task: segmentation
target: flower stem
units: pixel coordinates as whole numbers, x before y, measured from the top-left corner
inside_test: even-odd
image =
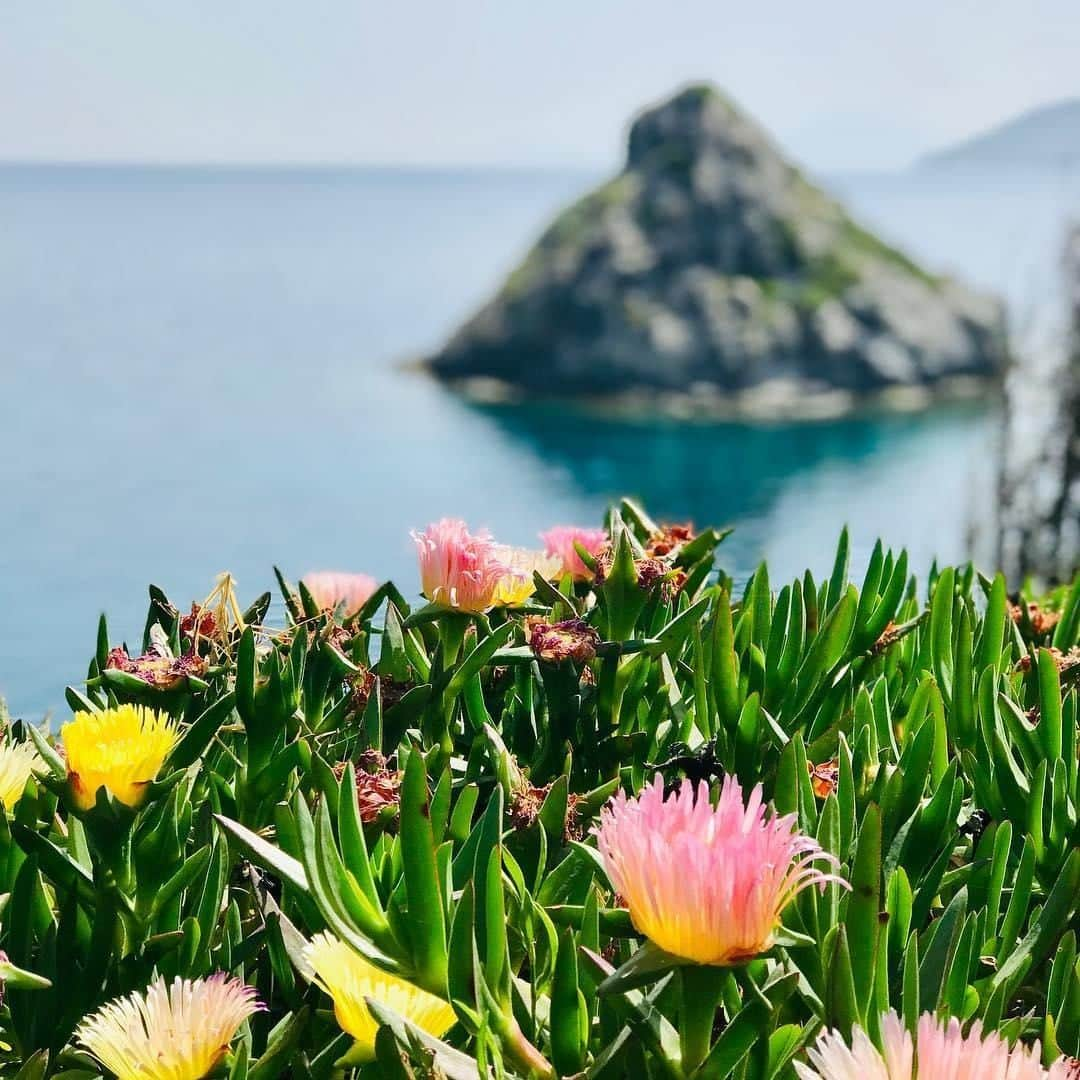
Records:
[[[680,1041],[682,1072],[685,1077],[691,1076],[707,1057],[711,1048],[716,1009],[720,999],[723,982],[727,975],[726,969],[703,965],[689,965],[680,969],[681,995],[680,1026]]]

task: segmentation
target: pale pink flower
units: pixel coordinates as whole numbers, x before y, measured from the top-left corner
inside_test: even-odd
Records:
[[[109,1002],[83,1021],[76,1032],[77,1041],[120,1080],[167,1078],[171,1080],[201,1080],[222,1062],[239,1027],[254,1013],[263,1009],[250,986],[219,972],[204,979],[188,980],[177,977],[169,984],[159,975],[146,990]]]
[[[795,814],[778,816],[763,805],[761,785],[754,788],[745,807],[742,788],[733,776],[725,779],[716,807],[711,806],[708,788],[683,780],[680,790],[665,801],[663,779],[659,776],[634,799],[620,791],[602,812],[596,832],[599,850],[611,885],[625,901],[635,928],[666,952],[707,965],[731,965],[770,949],[785,906],[803,888],[843,880],[812,865],[819,860],[835,862],[813,839],[797,831]]]
[[[471,534],[463,520],[444,519],[431,525],[422,533],[413,532],[412,537],[417,546],[422,592],[430,601],[448,608],[475,613],[484,612],[496,603],[502,582],[516,571],[499,557],[500,549],[486,532]]]
[[[602,556],[608,547],[609,539],[605,530],[597,528],[587,528],[572,526],[556,526],[541,534],[546,553],[561,559],[562,573],[568,573],[579,579],[589,579],[593,577],[593,572],[582,560],[576,549],[575,544],[580,544],[596,561]]]
[[[808,1049],[807,1055],[813,1068],[800,1062],[794,1063],[800,1080],[912,1080],[914,1057],[912,1038],[894,1011],[882,1015],[881,1024],[883,1050],[879,1051],[860,1027],[854,1026],[850,1048],[838,1031],[828,1031],[819,1035],[815,1046]]]
[[[377,589],[377,583],[374,578],[362,573],[323,571],[305,575],[302,582],[320,609],[334,611],[340,607],[343,617],[347,618],[357,613]]]
[[[878,1050],[860,1027],[854,1027],[850,1047],[838,1031],[824,1032],[807,1052],[811,1065],[795,1064],[800,1080],[912,1080],[917,1074],[918,1080],[1067,1080],[1071,1064],[1067,1059],[1060,1059],[1047,1070],[1041,1065],[1040,1045],[1037,1041],[1029,1048],[1019,1043],[1012,1047],[996,1032],[983,1034],[980,1021],[975,1021],[966,1037],[957,1018],[940,1020],[930,1013],[923,1014],[917,1024],[915,1044],[894,1010],[881,1016],[882,1049]]]

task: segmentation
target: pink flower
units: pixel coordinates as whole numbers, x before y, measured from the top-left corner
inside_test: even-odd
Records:
[[[361,573],[325,571],[306,574],[302,582],[320,609],[334,611],[341,607],[343,616],[347,618],[357,613],[376,591],[377,583],[371,576]]]
[[[635,928],[663,950],[698,963],[729,966],[769,949],[786,904],[803,888],[843,880],[812,865],[817,860],[836,861],[795,827],[795,815],[778,816],[766,813],[760,784],[751,791],[747,806],[738,780],[729,776],[724,782],[716,807],[710,804],[707,788],[684,780],[679,791],[665,801],[663,779],[659,776],[634,799],[620,791],[602,813],[596,832],[599,850],[611,885],[626,902]]]
[[[850,1049],[838,1031],[824,1032],[818,1038],[815,1046],[806,1051],[813,1068],[798,1062],[794,1063],[800,1080],[911,1080],[914,1057],[912,1038],[894,1011],[882,1015],[882,1032],[883,1052],[879,1051],[860,1027],[854,1026]]]
[[[850,1048],[838,1031],[823,1032],[808,1053],[811,1066],[795,1063],[800,1080],[911,1080],[916,1074],[919,1080],[1067,1080],[1071,1063],[1061,1058],[1047,1070],[1040,1064],[1040,1046],[1037,1041],[1031,1048],[1018,1044],[1013,1048],[996,1032],[983,1035],[980,1021],[975,1021],[966,1038],[956,1017],[943,1022],[928,1012],[918,1020],[915,1044],[895,1011],[889,1011],[881,1016],[882,1050],[878,1050],[860,1027],[854,1027]]]
[[[593,571],[583,562],[574,545],[579,544],[595,559],[600,559],[610,543],[606,531],[602,529],[571,526],[557,526],[540,535],[547,553],[560,559],[562,563],[562,572],[571,574],[577,579],[589,579],[593,577]]]
[[[500,549],[486,532],[471,534],[463,520],[444,519],[431,525],[422,533],[411,533],[418,552],[422,592],[430,600],[445,607],[466,612],[484,612],[493,606],[508,576],[517,572],[500,557]]]

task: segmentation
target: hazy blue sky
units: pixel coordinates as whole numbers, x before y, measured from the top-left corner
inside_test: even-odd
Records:
[[[710,78],[727,88],[805,162],[818,169],[889,168],[1040,102],[1080,94],[1080,2],[1076,0],[745,0],[739,3],[691,0],[383,0],[292,0],[4,0],[0,9],[0,158],[565,165],[602,166],[616,162],[627,117],[637,108],[689,79]]]

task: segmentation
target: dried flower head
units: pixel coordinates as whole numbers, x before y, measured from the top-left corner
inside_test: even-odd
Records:
[[[658,531],[650,536],[645,546],[645,555],[652,558],[669,558],[677,553],[686,544],[695,538],[695,533],[691,524],[663,524]]]
[[[551,784],[540,787],[533,786],[526,781],[512,791],[508,812],[508,816],[513,829],[524,830],[530,828],[536,821],[547,795],[551,788]]]
[[[891,619],[874,643],[871,649],[871,653],[876,656],[883,653],[900,639],[904,635],[899,631],[896,622]]]
[[[1010,614],[1013,621],[1019,625],[1023,625],[1026,616],[1026,620],[1030,625],[1035,636],[1040,637],[1044,636],[1056,626],[1062,617],[1060,612],[1043,610],[1037,602],[1029,602],[1025,608],[1019,604],[1013,604],[1010,608]]]
[[[356,771],[356,787],[357,801],[361,820],[365,823],[372,823],[379,819],[389,807],[395,812],[400,799],[401,773],[383,768],[374,772]]]
[[[1071,672],[1075,668],[1080,667],[1080,646],[1074,646],[1066,653],[1056,647],[1050,646],[1047,650],[1053,659],[1059,673],[1064,674]],[[1020,659],[1017,665],[1018,669],[1026,673],[1033,668],[1033,656],[1029,653],[1025,653]]]
[[[186,682],[189,675],[200,679],[209,667],[207,660],[192,651],[175,658],[158,645],[152,645],[146,654],[131,658],[124,647],[115,647],[109,652],[106,663],[106,670],[118,670],[134,676],[155,689],[170,690]]]
[[[811,785],[816,797],[820,799],[825,799],[836,790],[839,777],[839,763],[837,759],[832,759],[819,765],[807,761],[807,766],[811,781]]]
[[[539,659],[553,663],[560,663],[568,660],[580,665],[586,664],[595,657],[600,638],[597,630],[581,619],[569,619],[552,624],[540,619],[531,619],[527,622],[530,648]]]
[[[371,695],[375,688],[377,678],[373,671],[362,666],[358,673],[348,676],[346,681],[350,689],[350,695],[349,710],[354,713],[363,713],[366,708]]]
[[[362,752],[354,762],[357,804],[361,819],[366,825],[395,816],[400,798],[401,772],[387,768],[387,759],[377,750],[369,749]],[[335,767],[334,772],[340,781],[347,767],[344,762]]]
[[[190,613],[182,617],[180,623],[181,636],[185,639],[198,638],[213,639],[217,637],[219,629],[217,620],[213,611],[205,609],[193,601]]]

